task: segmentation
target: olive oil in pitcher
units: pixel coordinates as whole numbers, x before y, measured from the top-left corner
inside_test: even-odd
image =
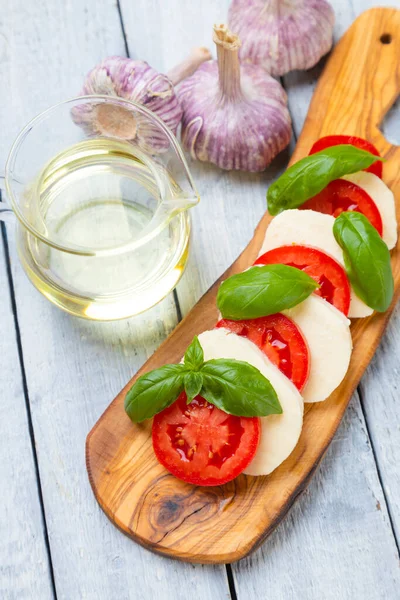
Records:
[[[19,255],[28,274],[40,291],[57,305],[81,317],[103,320],[117,319],[141,312],[167,295],[179,280],[187,260],[190,225],[185,194],[174,178],[172,170],[130,143],[109,138],[100,137],[85,140],[68,148],[49,161],[35,180],[25,191],[25,210],[34,226],[50,242],[46,244],[26,230],[20,229],[18,239]]]

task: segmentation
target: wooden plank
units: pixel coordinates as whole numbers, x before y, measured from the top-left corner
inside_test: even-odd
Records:
[[[398,597],[400,578],[396,546],[392,535],[384,498],[377,475],[374,460],[358,398],[355,394],[340,427],[316,475],[307,490],[291,511],[287,519],[255,554],[233,566],[234,579],[239,599],[272,598],[276,600],[348,600],[361,599],[365,600],[394,599]]]
[[[88,484],[84,458],[84,443],[87,432],[104,409],[109,399],[153,351],[176,323],[176,311],[172,296],[143,317],[112,324],[95,324],[74,319],[56,309],[34,290],[22,271],[11,239],[12,264],[29,392],[58,597],[66,599],[90,598],[97,599],[124,598],[131,594],[143,598],[163,597],[166,593],[175,598],[186,598],[188,589],[197,598],[227,598],[228,592],[225,570],[172,563],[150,554],[127,539],[110,524],[98,507]],[[79,91],[84,74],[99,60],[110,54],[125,54],[117,8],[113,0],[95,4],[89,1],[73,0],[67,3],[55,3],[49,0],[36,4],[19,0],[9,3],[2,14],[1,31],[6,40],[2,48],[5,59],[0,62],[0,85],[8,91],[3,97],[0,118],[2,137],[0,164],[4,163],[6,150],[19,129],[36,113],[53,103],[72,96]],[[25,538],[16,541],[12,560],[19,561],[18,550]],[[46,595],[34,594],[29,597],[42,598]]]
[[[400,444],[399,369],[400,344],[399,340],[400,322],[400,307],[398,307],[391,319],[390,324],[370,366],[360,385],[362,403],[382,482],[397,539],[400,542],[400,475],[399,471],[400,457]]]
[[[2,486],[0,509],[0,527],[1,535],[0,558],[0,595],[3,600],[10,600],[18,598],[39,598],[45,600],[53,598],[53,594],[48,556],[45,541],[42,516],[26,408],[16,338],[16,334],[7,273],[2,236],[0,231],[0,315],[1,364],[0,375],[0,396],[1,400],[0,417],[2,428],[0,450],[0,479]]]

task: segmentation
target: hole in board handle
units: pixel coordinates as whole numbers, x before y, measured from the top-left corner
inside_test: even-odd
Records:
[[[392,38],[391,34],[387,33],[383,33],[380,38],[380,42],[385,45],[390,44],[392,40]]]

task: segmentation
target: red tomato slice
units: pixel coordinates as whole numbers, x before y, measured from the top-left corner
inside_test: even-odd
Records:
[[[314,248],[298,245],[292,245],[288,246],[282,246],[267,252],[257,259],[256,264],[284,264],[298,268],[305,272],[320,284],[320,288],[314,292],[326,300],[347,316],[350,304],[350,286],[344,269],[335,259],[323,252]]]
[[[188,406],[186,393],[184,391],[174,403],[154,417],[152,432],[153,447],[157,458],[162,465],[176,477],[194,485],[211,486],[221,485],[237,477],[249,464],[255,455],[260,437],[260,420],[256,417],[240,417],[227,414],[198,395]]]
[[[223,319],[218,322],[216,327],[224,327],[236,334],[247,338],[257,345],[266,355],[272,363],[276,365],[282,373],[292,381],[297,388],[301,391],[307,381],[310,365],[309,352],[307,344],[301,332],[293,321],[281,313],[277,313],[264,317],[236,321]]]
[[[351,182],[342,179],[338,179],[329,183],[327,187],[318,194],[307,201],[298,208],[303,209],[308,209],[323,213],[332,215],[336,217],[343,211],[355,211],[364,214],[373,226],[377,229],[378,233],[382,236],[383,227],[380,213],[375,203],[372,199],[362,188]]]
[[[332,135],[323,137],[314,143],[309,153],[310,155],[336,145],[344,144],[348,144],[367,151],[377,156],[381,155],[374,145],[365,139],[354,136],[342,135]],[[377,161],[365,170],[382,178],[383,165],[381,161]]]

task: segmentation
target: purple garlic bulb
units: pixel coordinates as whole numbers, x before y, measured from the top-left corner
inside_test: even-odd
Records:
[[[183,110],[182,131],[181,136],[184,147],[190,152],[192,157],[202,161],[211,162],[224,169],[255,172],[264,170],[276,155],[288,145],[291,137],[291,121],[287,106],[286,94],[280,83],[267,74],[261,67],[249,64],[239,64],[238,52],[240,43],[238,37],[230,32],[225,25],[214,26],[214,41],[217,46],[218,61],[204,62],[190,78],[184,80],[177,89]]]
[[[157,115],[175,134],[182,117],[183,112],[174,87],[181,79],[193,73],[200,64],[211,57],[209,51],[204,48],[196,48],[188,58],[166,75],[159,73],[144,61],[117,56],[106,58],[89,72],[79,95],[104,95],[122,98],[142,105]],[[73,109],[72,116],[75,123],[80,126],[90,135],[105,135],[136,143],[144,149],[151,151],[161,151],[169,146],[169,140],[146,116],[128,111],[121,107],[103,103],[98,105],[82,104]]]
[[[273,75],[280,76],[285,74],[294,69],[305,70],[314,66],[331,48],[333,39],[334,12],[327,0],[232,0],[228,18],[229,24],[238,34],[242,41],[242,45],[239,56],[241,61],[259,65]]]

